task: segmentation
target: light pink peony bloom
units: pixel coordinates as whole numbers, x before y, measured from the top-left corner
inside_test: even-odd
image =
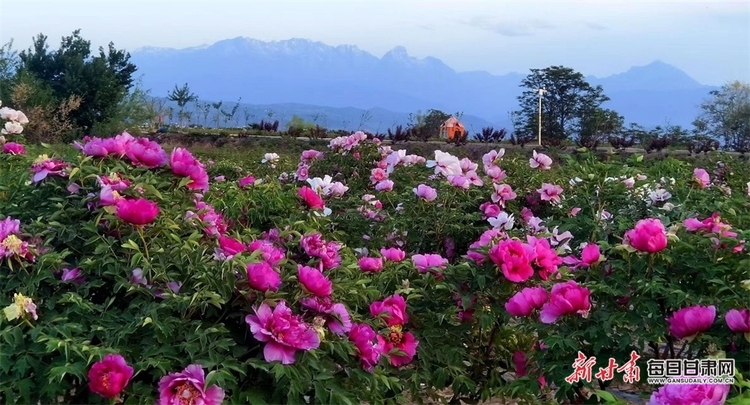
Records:
[[[293,315],[291,309],[287,306],[285,301],[279,301],[273,310],[265,301],[258,307],[254,308],[255,315],[246,315],[245,321],[249,325],[254,338],[266,344],[264,348],[264,357],[267,362],[279,361],[283,364],[294,364],[297,350],[310,350],[318,348],[320,344],[320,337],[313,327],[303,322],[299,315]]]
[[[699,168],[695,168],[693,174],[693,181],[702,189],[706,188],[710,183],[710,178],[708,173],[705,169]]]
[[[299,281],[307,292],[321,298],[324,298],[330,296],[332,292],[332,284],[320,270],[306,266],[298,265],[298,275]]]
[[[575,207],[571,209],[569,213],[570,216],[573,217],[577,216],[577,215],[581,210],[581,208],[579,207]]]
[[[521,317],[528,317],[534,310],[542,308],[548,298],[548,292],[542,287],[527,287],[517,293],[506,302],[505,308],[512,316]]]
[[[499,164],[503,157],[505,153],[504,147],[498,150],[493,150],[483,155],[482,160],[483,166],[487,167],[495,165],[499,165]]]
[[[663,386],[653,393],[647,405],[686,405],[690,404],[709,405],[723,405],[725,402],[731,388],[731,385],[726,384],[722,385],[716,384],[668,384]]]
[[[656,253],[666,248],[667,244],[667,240],[666,229],[660,220],[656,218],[643,219],[638,221],[633,229],[626,232],[623,239],[623,242],[642,252]]]
[[[118,397],[122,391],[128,384],[134,373],[133,368],[129,366],[124,358],[118,354],[108,354],[100,361],[93,364],[88,373],[88,386],[90,391],[104,398],[109,399]]]
[[[224,390],[215,385],[206,388],[205,374],[201,365],[197,364],[191,364],[182,371],[178,373],[170,373],[159,381],[159,398],[157,405],[197,404],[204,405],[222,405],[225,395]]]
[[[118,192],[113,190],[111,186],[105,184],[100,190],[100,194],[99,198],[101,206],[109,206],[116,205],[118,201],[123,200],[125,197],[120,196]]]
[[[452,186],[466,190],[467,189],[469,189],[472,183],[471,182],[468,178],[463,175],[451,175],[447,177],[447,178],[449,182]]]
[[[578,314],[586,314],[590,309],[590,291],[585,287],[581,287],[575,281],[571,280],[567,282],[555,284],[552,288],[548,302],[544,304],[540,313],[540,320],[542,323],[549,324],[555,323],[558,318],[565,315],[577,313]]]
[[[631,189],[634,187],[635,183],[635,178],[631,177],[622,181],[622,182],[626,187],[627,188]]]
[[[417,268],[420,273],[424,273],[432,270],[439,269],[444,269],[448,262],[449,261],[438,254],[418,254],[412,256],[413,265]]]
[[[557,185],[547,183],[543,183],[542,187],[536,191],[540,194],[541,200],[559,204],[561,201],[561,196],[563,192],[563,188]]]
[[[512,200],[517,198],[517,194],[513,190],[511,186],[507,184],[493,184],[494,191],[491,197],[492,202],[497,203],[501,208],[505,208],[505,202]]]
[[[669,324],[669,331],[676,339],[684,339],[691,341],[700,333],[710,329],[716,317],[716,306],[694,306],[683,308],[675,312],[666,320]]]
[[[412,190],[417,196],[417,197],[421,198],[427,201],[434,201],[437,197],[437,191],[433,188],[424,184],[421,184]]]
[[[381,248],[380,251],[381,254],[386,260],[396,262],[400,262],[404,260],[407,254],[402,250],[398,248]]]
[[[379,168],[375,168],[371,170],[371,172],[370,179],[372,184],[376,184],[384,180],[388,179],[388,173],[383,169]]]
[[[148,200],[141,198],[136,199],[122,199],[116,202],[116,215],[123,221],[136,225],[145,225],[153,222],[160,212],[157,203],[148,201]]]
[[[541,153],[537,153],[534,149],[533,155],[529,162],[531,168],[537,168],[545,170],[550,170],[552,163],[552,159],[548,156]]]
[[[390,179],[386,179],[379,182],[375,185],[375,190],[380,191],[392,191],[394,186],[394,182]]]
[[[50,158],[45,155],[41,155],[33,162],[30,170],[34,175],[31,181],[35,183],[43,180],[49,176],[67,177],[68,175],[67,170],[70,166],[58,158]]]

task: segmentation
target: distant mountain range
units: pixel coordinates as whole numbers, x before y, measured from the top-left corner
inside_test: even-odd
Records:
[[[438,59],[431,57],[420,59],[411,57],[404,47],[396,47],[379,58],[352,45],[329,46],[323,43],[302,39],[266,42],[254,39],[238,37],[217,42],[211,45],[180,49],[145,47],[131,52],[131,59],[138,67],[145,87],[151,89],[154,96],[164,96],[177,84],[189,83],[190,89],[203,100],[234,102],[241,96],[243,103],[249,103],[257,116],[271,108],[279,118],[289,120],[294,113],[308,120],[325,118],[330,129],[357,129],[364,112],[369,111],[370,118],[362,127],[367,130],[383,132],[397,124],[407,124],[408,113],[432,108],[451,113],[459,111],[465,114],[462,121],[476,131],[487,125],[510,127],[509,113],[518,108],[517,96],[523,91],[519,86],[526,73],[495,75],[483,71],[457,72]],[[586,79],[592,84],[600,84],[611,100],[604,105],[625,116],[627,122],[635,122],[648,127],[668,124],[689,126],[699,112],[699,104],[716,88],[699,83],[677,68],[659,60],[645,66],[632,67],[625,72],[602,78],[590,76]]]

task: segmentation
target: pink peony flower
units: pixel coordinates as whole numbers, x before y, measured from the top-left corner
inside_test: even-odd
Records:
[[[188,177],[192,180],[186,185],[189,189],[205,191],[208,191],[209,187],[208,182],[208,175],[203,164],[193,157],[193,155],[187,150],[183,148],[175,148],[172,153],[170,159],[170,163],[173,173],[179,176]]]
[[[297,350],[309,350],[318,348],[320,344],[320,337],[313,327],[303,322],[301,317],[292,314],[291,309],[287,306],[285,301],[279,301],[273,311],[265,301],[258,307],[254,308],[255,315],[247,315],[245,321],[249,325],[254,338],[266,344],[264,348],[264,357],[267,362],[279,361],[283,364],[294,364]]]
[[[418,197],[427,201],[434,201],[437,197],[437,191],[433,188],[423,184],[421,184],[412,190]]]
[[[65,268],[62,270],[61,281],[66,282],[72,282],[79,285],[83,283],[84,279],[83,274],[81,274],[80,269],[76,268],[71,269]]]
[[[731,385],[726,384],[722,385],[716,384],[668,384],[663,386],[653,393],[647,405],[686,405],[690,404],[711,405],[723,405],[725,402],[731,388]]]
[[[550,170],[552,163],[552,159],[548,156],[541,153],[537,153],[534,149],[533,155],[529,162],[531,168],[537,168],[545,170]]]
[[[254,176],[252,174],[248,174],[248,175],[244,177],[238,181],[238,184],[240,188],[245,188],[254,184],[256,180]]]
[[[693,174],[693,181],[702,189],[706,188],[710,183],[710,178],[708,173],[705,169],[699,168],[695,168]]]
[[[99,198],[101,206],[112,206],[117,204],[117,202],[124,199],[124,197],[120,196],[118,192],[113,190],[110,185],[104,185],[100,190],[100,194]]]
[[[88,385],[90,391],[104,398],[109,399],[117,397],[128,384],[133,375],[134,371],[132,367],[130,367],[122,356],[118,354],[108,354],[100,361],[93,364],[88,373]]]
[[[505,305],[506,310],[513,316],[520,317],[527,317],[536,309],[540,309],[544,305],[548,298],[548,292],[542,287],[527,287],[522,290],[511,297]]]
[[[507,184],[493,184],[494,191],[491,197],[492,202],[497,203],[501,208],[505,208],[505,202],[516,199],[517,195],[513,190],[511,186]]]
[[[306,291],[318,297],[323,298],[330,296],[332,292],[332,284],[320,270],[306,266],[298,265],[298,273],[299,281]]]
[[[157,204],[142,198],[136,199],[122,199],[116,202],[116,215],[123,221],[136,225],[145,225],[153,222],[160,211]]]
[[[537,238],[533,236],[529,235],[527,239],[528,244],[534,248],[534,259],[532,262],[533,266],[539,271],[540,278],[544,280],[548,280],[550,274],[558,272],[558,265],[562,264],[562,260],[551,246],[547,239]]]
[[[39,182],[51,175],[61,177],[66,177],[69,175],[66,171],[70,166],[63,161],[56,158],[50,158],[46,155],[40,155],[32,164],[30,170],[34,175],[32,178],[32,182]]]
[[[413,265],[417,268],[420,273],[424,273],[432,270],[439,269],[444,269],[448,262],[449,261],[438,254],[418,254],[412,256]]]
[[[577,215],[581,210],[581,208],[579,207],[575,207],[571,209],[569,213],[570,216],[573,217],[577,216]]]
[[[563,262],[571,268],[571,269],[584,268],[592,266],[598,263],[603,260],[602,256],[599,249],[598,245],[591,243],[587,243],[582,252],[582,257],[583,258],[579,259],[573,256],[564,257]]]
[[[540,313],[540,320],[542,323],[549,324],[555,323],[558,318],[565,315],[577,313],[584,314],[590,310],[590,300],[589,302],[590,291],[585,287],[581,287],[575,281],[571,280],[567,282],[555,284],[552,288],[548,302],[544,304]]]
[[[382,348],[383,353],[389,354],[389,359],[392,366],[399,367],[410,363],[415,355],[419,342],[411,332],[403,332],[401,325],[396,325],[389,328],[389,331],[385,338],[381,335],[377,335],[378,343]]]
[[[12,142],[8,142],[3,145],[3,153],[7,154],[16,155],[26,155],[26,151],[25,150],[24,145]]]
[[[273,269],[271,265],[265,261],[257,263],[248,263],[246,266],[249,284],[251,288],[264,292],[269,291],[277,291],[282,281],[279,273]]]
[[[366,272],[370,272],[377,273],[383,271],[383,262],[382,258],[376,257],[363,257],[358,260],[358,265],[361,271]]]
[[[381,248],[380,251],[381,254],[386,260],[396,262],[400,262],[404,260],[407,254],[402,250],[398,248]]]
[[[660,220],[656,218],[640,219],[636,224],[634,229],[630,230],[625,233],[623,242],[642,252],[656,253],[666,248],[667,244],[667,240],[666,229]]]
[[[549,201],[553,203],[559,204],[561,201],[561,196],[563,192],[563,188],[557,185],[547,183],[543,183],[542,187],[536,191],[540,194],[541,200],[545,201]]]
[[[219,237],[219,246],[216,250],[216,256],[220,259],[229,260],[236,255],[243,253],[246,249],[246,246],[241,242],[233,238],[224,236],[223,235]]]
[[[747,308],[743,309],[732,309],[727,312],[725,316],[725,319],[728,326],[733,332],[748,334],[750,334],[750,309]]]
[[[376,301],[370,304],[370,312],[373,317],[378,317],[382,315],[388,327],[396,325],[402,325],[408,322],[408,315],[406,312],[406,303],[403,297],[397,294],[396,294],[381,301]]]
[[[215,385],[206,388],[205,374],[202,366],[198,364],[191,364],[182,371],[178,373],[170,373],[162,378],[158,383],[159,391],[159,399],[157,405],[195,404],[196,405],[222,405],[225,395],[224,391],[219,387]]]
[[[380,191],[392,191],[394,186],[394,182],[390,179],[386,179],[379,182],[375,185],[375,190]]]
[[[534,247],[516,240],[503,240],[490,248],[489,255],[490,259],[499,267],[504,275],[509,281],[517,283],[523,282],[529,279],[534,274],[534,270],[531,264],[535,257]]]
[[[315,297],[305,297],[300,300],[301,306],[314,311],[324,316],[325,323],[334,334],[340,335],[344,335],[349,332],[352,328],[351,318],[345,306],[341,303],[333,303],[330,297],[323,298]]]
[[[167,162],[168,158],[167,154],[158,143],[151,141],[147,138],[140,138],[127,143],[125,147],[125,153],[133,164],[139,166],[143,166],[149,168],[155,168],[163,165]]]
[[[261,257],[272,267],[278,265],[285,257],[285,253],[282,249],[275,247],[273,243],[267,240],[256,240],[248,244],[248,252],[252,253],[258,250],[262,251],[261,252]]]
[[[369,325],[363,324],[355,324],[352,328],[348,335],[349,340],[353,342],[358,351],[358,355],[361,361],[362,367],[366,370],[372,372],[375,366],[379,360],[383,349],[382,345],[377,337],[376,333]]]
[[[716,317],[716,306],[694,306],[683,308],[675,312],[666,320],[669,324],[669,332],[678,339],[684,339],[691,341],[700,333],[710,329]]]
[[[304,201],[307,206],[311,209],[316,210],[320,210],[324,209],[324,201],[314,190],[307,186],[303,186],[303,187],[299,189],[298,194]]]

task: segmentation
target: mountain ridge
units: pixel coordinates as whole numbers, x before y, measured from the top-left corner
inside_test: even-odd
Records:
[[[147,87],[157,94],[165,94],[177,84],[188,83],[191,89],[203,99],[233,101],[240,97],[251,104],[272,104],[293,103],[340,108],[372,109],[378,107],[400,114],[433,108],[447,112],[462,111],[496,125],[510,127],[509,113],[518,108],[516,98],[522,91],[519,85],[526,73],[493,74],[486,71],[457,71],[436,57],[417,58],[409,54],[404,46],[396,46],[379,57],[354,45],[346,44],[335,46],[302,38],[266,41],[245,37],[235,37],[207,44],[179,49],[175,48],[141,47],[131,53],[131,60],[137,65]],[[648,126],[670,124],[689,125],[699,112],[698,104],[716,87],[701,84],[679,69],[658,59],[644,66],[633,66],[622,72],[602,77],[586,76],[592,85],[601,84],[610,100],[605,107],[614,109],[625,116],[626,120]]]

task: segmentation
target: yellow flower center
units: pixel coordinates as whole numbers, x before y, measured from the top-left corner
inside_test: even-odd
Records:
[[[42,163],[50,158],[48,156],[47,154],[41,154],[43,155],[39,155],[33,163],[36,164]]]
[[[192,384],[188,383],[184,383],[177,387],[176,392],[176,396],[180,404],[187,405],[194,405],[196,402],[196,398],[200,397],[200,393]]]
[[[394,344],[398,344],[402,342],[403,338],[402,326],[400,325],[395,325],[390,327],[390,331],[387,336],[388,341]]]
[[[7,250],[14,252],[16,254],[20,254],[23,243],[17,236],[13,235],[8,235],[2,242],[2,246]]]

